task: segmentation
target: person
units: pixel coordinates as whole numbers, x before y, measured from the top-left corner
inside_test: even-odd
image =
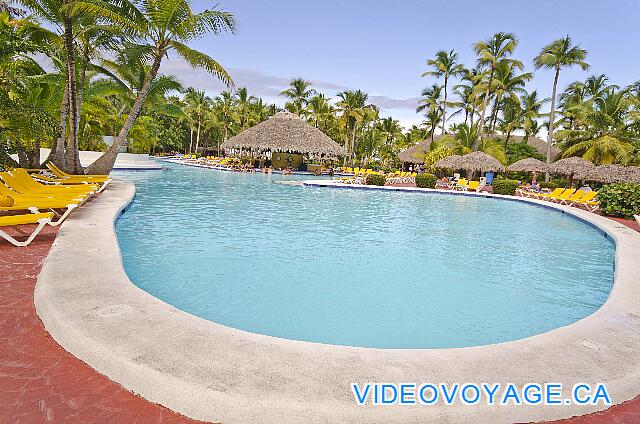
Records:
[[[538,186],[536,179],[532,180],[530,188],[531,190],[536,192],[540,192],[541,189],[539,185]]]

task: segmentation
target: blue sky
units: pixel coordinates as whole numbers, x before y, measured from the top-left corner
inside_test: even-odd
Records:
[[[589,71],[567,70],[561,76],[561,88],[576,79],[583,79],[591,74],[607,73],[611,82],[624,85],[640,79],[640,0],[597,1],[591,0],[484,1],[458,0],[441,1],[319,0],[228,1],[222,0],[219,7],[235,14],[239,25],[238,34],[204,38],[191,44],[214,57],[229,70],[237,86],[247,86],[251,93],[281,105],[285,100],[277,95],[294,76],[314,81],[315,87],[330,96],[343,89],[361,89],[370,94],[372,101],[381,107],[384,115],[392,115],[406,125],[421,122],[414,109],[421,89],[433,83],[433,79],[419,77],[427,69],[425,61],[441,49],[455,49],[466,66],[473,66],[475,58],[471,44],[500,31],[514,32],[520,41],[515,56],[524,62],[527,71],[533,71],[532,60],[542,46],[567,34],[588,51]],[[205,89],[213,96],[221,90],[221,85],[202,72],[195,72],[173,57],[163,67],[162,71],[177,74],[184,83]],[[549,70],[536,71],[528,90],[536,89],[546,97],[550,96],[552,75]],[[214,2],[196,0],[192,3],[197,10],[213,6]]]

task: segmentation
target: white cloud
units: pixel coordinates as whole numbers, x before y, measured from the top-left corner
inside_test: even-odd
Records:
[[[287,77],[265,74],[259,71],[249,69],[227,68],[234,81],[236,87],[247,87],[251,94],[263,98],[268,101],[283,105],[284,99],[278,94],[288,86],[293,77]],[[175,75],[186,86],[191,86],[204,90],[213,96],[226,88],[219,80],[202,70],[195,70],[182,60],[170,58],[163,62],[160,72]],[[418,97],[406,98],[397,98],[381,95],[370,95],[370,101],[387,114],[393,115],[392,111],[401,110],[406,117],[408,111],[414,112],[418,102]],[[330,82],[318,80],[311,80],[313,87],[319,91],[330,97],[334,97],[337,92],[355,88],[344,86]],[[416,119],[420,118],[416,114]]]

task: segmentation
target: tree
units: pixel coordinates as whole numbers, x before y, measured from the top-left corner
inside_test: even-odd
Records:
[[[188,47],[186,43],[201,36],[206,33],[219,34],[226,31],[234,32],[236,27],[234,17],[230,13],[214,9],[208,9],[198,13],[193,13],[189,0],[151,0],[133,3],[126,0],[121,0],[113,3],[100,0],[79,0],[68,7],[72,15],[88,14],[120,27],[132,38],[137,40],[136,46],[141,57],[150,57],[151,67],[143,85],[134,102],[121,129],[112,145],[102,156],[87,168],[89,174],[108,174],[112,169],[120,147],[126,140],[132,126],[139,115],[153,81],[156,77],[163,58],[173,51],[193,67],[202,68],[228,85],[232,85],[232,79],[219,63],[207,55]]]
[[[290,99],[285,106],[287,110],[300,116],[304,114],[306,106],[310,97],[317,93],[315,90],[310,88],[311,83],[301,78],[298,78],[291,81],[288,89],[282,91],[280,94]]]
[[[477,92],[476,95],[482,94],[483,98],[483,103],[481,111],[479,124],[478,139],[480,139],[483,133],[485,122],[485,116],[488,105],[493,92],[493,83],[495,71],[498,63],[506,61],[521,69],[523,64],[519,61],[509,58],[519,43],[513,33],[498,32],[487,40],[474,44],[474,49],[478,57],[478,65],[489,69],[483,92]]]
[[[444,80],[443,88],[444,96],[441,107],[442,109],[442,130],[444,135],[446,130],[445,128],[448,90],[448,82],[450,78],[463,74],[465,70],[463,65],[458,63],[458,54],[453,50],[447,53],[448,52],[440,50],[436,54],[436,58],[427,60],[427,65],[432,66],[434,70],[423,73],[421,77],[430,76],[434,76],[438,79],[442,77]]]
[[[570,37],[566,37],[554,41],[542,48],[539,54],[535,57],[534,61],[535,69],[546,68],[555,70],[552,92],[551,104],[551,108],[549,116],[549,129],[547,139],[547,163],[551,163],[551,148],[553,141],[557,86],[561,69],[574,66],[578,66],[584,70],[587,70],[589,66],[585,61],[588,52],[578,46],[574,46]]]
[[[421,93],[421,98],[418,103],[418,107],[416,108],[416,112],[424,112],[426,120],[423,125],[427,127],[429,131],[429,136],[433,142],[436,128],[443,116],[443,110],[441,106],[442,86],[435,84],[430,87],[423,89]]]
[[[368,95],[360,90],[348,90],[336,94],[340,100],[336,103],[337,111],[341,113],[340,120],[344,129],[345,145],[349,157],[352,157],[355,151],[355,144],[356,134],[358,130],[358,124],[362,123],[365,119],[367,109],[371,109],[372,105],[368,104]],[[349,138],[349,131],[351,133]]]

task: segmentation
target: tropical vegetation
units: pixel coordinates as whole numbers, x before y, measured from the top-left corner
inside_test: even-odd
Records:
[[[68,172],[109,173],[119,151],[154,154],[175,152],[191,154],[220,153],[220,143],[282,110],[297,114],[346,148],[344,163],[385,168],[400,165],[399,152],[424,140],[431,141],[423,159],[427,169],[443,157],[480,150],[507,164],[528,157],[555,161],[553,145],[561,150],[560,156],[581,156],[597,164],[619,163],[627,165],[640,163],[640,81],[625,87],[611,83],[606,75],[586,75],[582,81],[563,81],[566,68],[588,69],[588,53],[568,36],[548,43],[532,61],[518,59],[518,40],[514,34],[499,32],[473,45],[475,61],[467,67],[454,49],[440,50],[426,60],[422,75],[428,81],[415,108],[423,122],[406,128],[374,103],[366,92],[356,89],[332,93],[322,92],[303,78],[296,78],[279,93],[281,107],[251,94],[247,88],[235,86],[231,76],[217,60],[188,46],[192,41],[202,36],[236,32],[235,16],[217,6],[195,13],[189,0],[116,0],[22,0],[0,5],[0,164],[17,165],[9,155],[17,154],[20,166],[37,167],[43,161],[52,161]],[[181,84],[180,75],[163,75],[159,68],[166,56],[177,56],[227,85],[227,89],[215,94]],[[535,72],[526,70],[528,62],[536,72],[553,71],[553,83],[549,99],[530,87]],[[102,157],[85,170],[79,162],[79,150],[105,151]],[[548,142],[545,147],[528,142],[546,132]],[[41,146],[52,148],[48,158],[39,158]]]

